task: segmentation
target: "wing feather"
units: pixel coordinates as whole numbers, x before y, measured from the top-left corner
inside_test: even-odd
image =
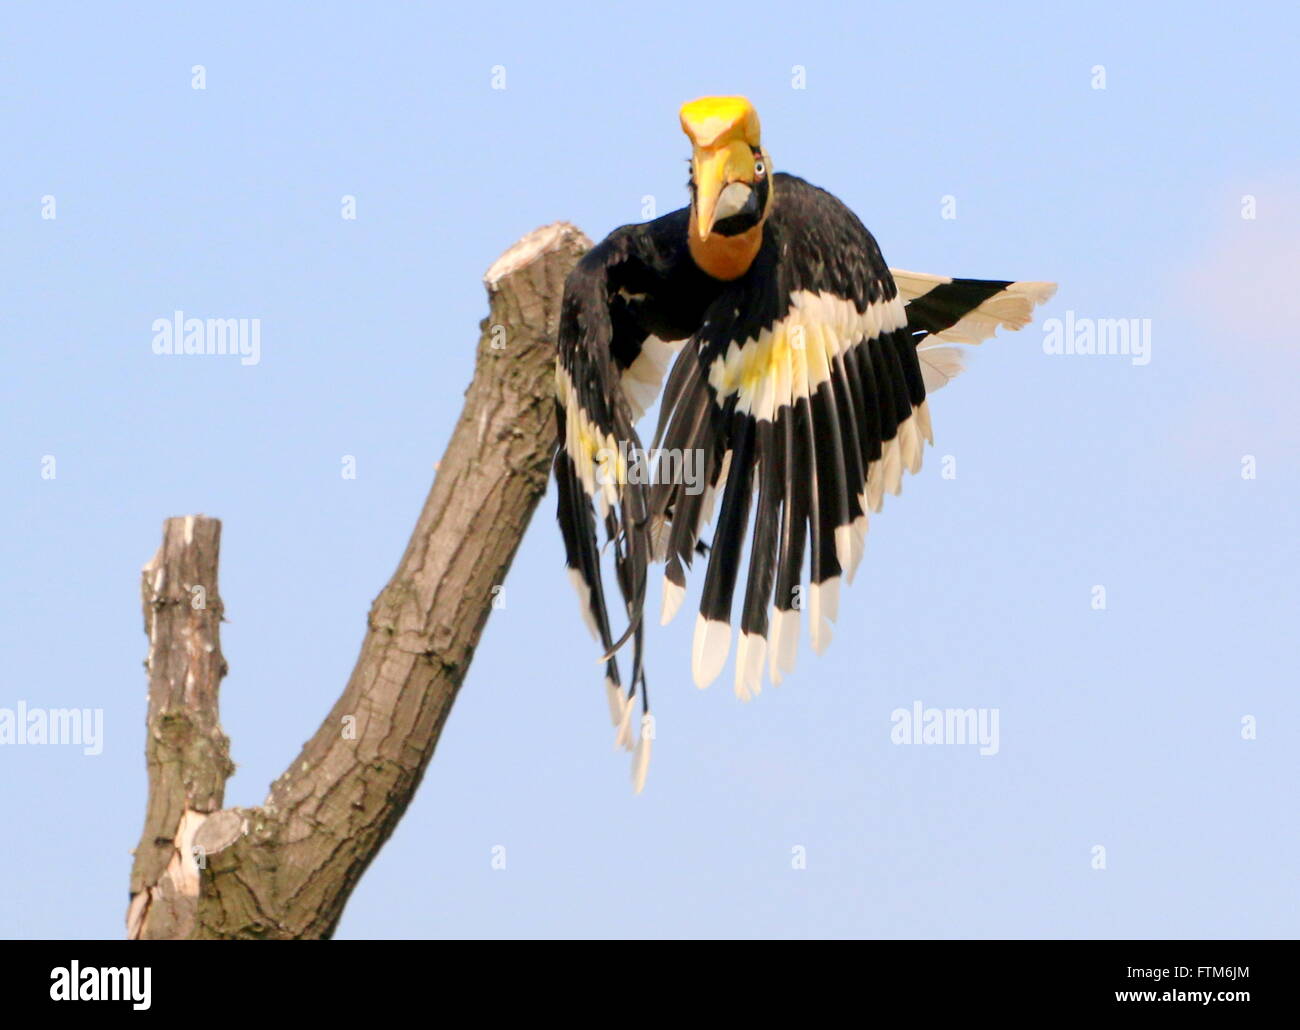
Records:
[[[736,693],[746,699],[760,692],[764,668],[774,684],[793,671],[803,610],[807,608],[813,649],[824,650],[837,612],[840,579],[851,580],[863,555],[869,512],[880,511],[885,492],[899,493],[904,471],[918,472],[925,442],[933,443],[927,395],[962,370],[959,344],[979,343],[1000,328],[1020,329],[1055,289],[1051,283],[956,279],[889,269],[862,223],[834,197],[791,176],[778,175],[762,247],[750,272],[729,284],[713,280],[685,345],[671,344],[661,325],[665,299],[643,285],[620,285],[623,269],[636,265],[637,226],[614,234],[585,258],[567,284],[557,357],[560,445],[555,464],[559,515],[569,567],[587,622],[603,651],[611,711],[621,746],[633,747],[632,702],[645,698],[642,613],[648,564],[664,560],[663,622],[680,609],[695,554],[708,553],[692,656],[693,679],[705,687],[721,673],[731,649],[733,605],[745,564],[735,676]],[[662,478],[648,487],[628,478],[625,453],[638,453],[635,419],[652,404],[673,351],[653,446],[700,471],[696,478]],[[595,527],[603,520],[629,626],[616,640],[607,610]],[[627,639],[633,640],[632,680],[622,689],[614,652]],[[640,789],[650,745],[643,735],[633,774]],[[718,506],[711,548],[699,539]]]
[[[743,698],[758,692],[764,665],[775,683],[793,668],[801,613],[806,607],[814,650],[826,648],[837,612],[840,581],[855,573],[865,545],[868,507],[878,509],[885,487],[897,493],[902,469],[918,469],[923,435],[914,407],[924,401],[924,378],[890,274],[866,228],[833,197],[790,177],[778,177],[776,210],[754,270],[716,298],[695,338],[682,351],[668,381],[659,435],[668,449],[690,445],[727,456],[717,478],[726,482],[702,592],[692,667],[697,683],[704,686],[721,672],[731,643],[731,614],[751,510],[754,506],[736,666],[736,691]],[[678,485],[661,482],[654,486],[649,511],[672,519],[664,595],[680,605],[690,558],[710,505],[688,496]],[[703,418],[701,402],[714,414]]]

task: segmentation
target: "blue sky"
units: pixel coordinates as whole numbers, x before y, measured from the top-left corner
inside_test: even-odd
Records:
[[[534,226],[567,218],[593,236],[683,203],[688,145],[676,124],[679,104],[703,93],[746,93],[758,107],[774,164],[832,190],[864,218],[892,265],[951,275],[1059,280],[1062,288],[1032,328],[988,342],[932,404],[937,447],[878,518],[830,651],[745,706],[722,681],[703,693],[690,684],[689,616],[650,638],[658,734],[647,792],[633,797],[563,562],[549,493],[527,535],[420,793],[351,900],[338,936],[1269,937],[1297,935],[1297,517],[1300,168],[1293,4],[1151,6],[1091,4],[1071,14],[1037,5],[755,4],[727,7],[662,3],[601,11],[561,4],[8,4],[0,16],[0,322],[6,373],[0,380],[1,707],[102,708],[104,749],[1,745],[0,936],[120,937],[131,856],[143,819],[144,651],[137,580],[166,516],[201,512],[224,520],[221,590],[227,609],[222,715],[238,766],[226,803],[254,805],[326,713],[353,664],[369,606],[396,564],[460,407],[486,302],[480,275],[503,249]],[[153,355],[151,324],[174,312],[261,319],[261,362]],[[998,710],[1000,749],[893,744],[891,712],[914,704]],[[1043,318],[1150,319],[1151,358],[1044,354]]]

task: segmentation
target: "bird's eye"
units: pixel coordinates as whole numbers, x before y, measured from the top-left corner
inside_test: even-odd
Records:
[[[756,161],[754,165],[754,175],[761,176],[765,174],[765,163],[762,161]]]

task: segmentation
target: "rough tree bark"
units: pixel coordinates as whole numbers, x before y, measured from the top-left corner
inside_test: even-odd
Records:
[[[218,717],[218,687],[226,669],[218,641],[222,607],[217,588],[220,522],[199,515],[166,520],[162,547],[143,572],[145,623],[150,642],[147,741],[149,796],[144,830],[135,854],[127,928],[132,939],[220,938],[302,939],[330,937],[354,887],[405,811],[426,769],[504,577],[545,487],[555,440],[552,408],[554,343],[564,278],[590,243],[576,227],[558,223],[532,232],[504,254],[486,274],[491,313],[483,323],[475,373],[463,409],[405,553],[393,577],[370,608],[366,638],[348,684],[316,733],[273,785],[261,807],[223,809],[224,785],[233,768]]]

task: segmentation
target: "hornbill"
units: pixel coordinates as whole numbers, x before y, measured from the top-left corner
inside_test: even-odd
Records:
[[[863,554],[868,511],[880,511],[884,492],[900,493],[902,470],[919,471],[923,441],[933,443],[927,395],[962,370],[958,344],[976,344],[1004,327],[1019,330],[1056,288],[1050,283],[957,279],[890,269],[863,223],[833,195],[793,175],[773,172],[754,107],[743,97],[704,97],[683,105],[679,120],[692,145],[689,206],[650,221],[618,228],[583,257],[566,280],[557,345],[556,381],[559,445],[553,466],[568,569],[590,629],[603,650],[608,698],[619,746],[633,748],[632,714],[639,696],[643,715],[632,769],[636,791],[644,785],[652,733],[643,665],[643,616],[649,565],[664,562],[662,622],[672,618],[684,598],[687,571],[696,555],[708,555],[692,655],[693,679],[702,688],[719,676],[730,651],[732,610],[747,536],[749,541],[734,686],[742,700],[760,691],[765,660],[774,685],[793,669],[802,610],[807,610],[812,648],[820,654],[830,641],[841,577],[850,582]],[[628,625],[617,639],[607,609],[596,520],[603,521]],[[653,447],[644,451],[634,424],[657,397],[670,363]],[[631,678],[623,688],[615,652],[632,640]],[[699,539],[721,498],[711,546]]]

